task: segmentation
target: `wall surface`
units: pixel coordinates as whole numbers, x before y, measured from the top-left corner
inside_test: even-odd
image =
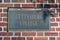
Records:
[[[31,0],[0,0],[0,40],[60,40],[60,14],[59,13],[60,12],[60,9],[59,8],[60,8],[60,0],[54,0],[52,1],[52,0],[50,0],[47,3],[45,3],[46,2],[46,0],[42,0],[43,1],[39,0],[36,2],[36,4],[34,4],[33,2],[31,2]],[[9,18],[7,17],[7,9],[8,9],[8,7],[34,8],[34,5],[36,5],[37,8],[42,8],[42,6],[43,4],[42,3],[48,4],[46,5],[46,8],[49,8],[50,7],[51,8],[51,11],[53,16],[50,17],[50,25],[51,25],[50,31],[29,31],[29,32],[28,31],[20,31],[20,32],[7,32],[7,24],[8,22],[7,22],[7,18]],[[58,8],[58,9],[53,9],[53,8]],[[55,12],[56,14],[54,14]],[[58,5],[56,6],[56,5]],[[59,6],[57,7],[57,6]]]

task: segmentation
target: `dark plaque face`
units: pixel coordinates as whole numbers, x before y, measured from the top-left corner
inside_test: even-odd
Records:
[[[42,10],[38,9],[26,9],[14,8],[9,8],[8,11],[8,31],[36,31],[45,30],[49,30],[49,13],[50,13],[48,9],[40,9]]]

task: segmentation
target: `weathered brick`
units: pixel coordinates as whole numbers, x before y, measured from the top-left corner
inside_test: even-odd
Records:
[[[2,1],[3,0],[0,0],[0,4]]]
[[[12,36],[14,34],[11,32],[0,32],[0,36]]]
[[[25,38],[23,37],[13,37],[12,40],[25,40]]]
[[[56,0],[56,3],[60,3],[60,0]]]
[[[25,0],[28,2],[32,2],[32,0]]]
[[[51,23],[52,22],[55,22],[55,18],[50,18]]]
[[[49,3],[54,3],[56,1],[54,0],[48,0]]]
[[[55,37],[49,37],[49,40],[55,40]]]
[[[22,32],[22,36],[35,36],[36,34],[36,32]]]
[[[22,7],[25,8],[34,8],[35,7],[34,4],[22,4]]]
[[[45,36],[58,36],[58,33],[56,32],[45,32]]]
[[[51,14],[52,17],[58,17],[58,14]]]
[[[35,37],[34,40],[48,40],[48,38],[46,37]]]
[[[60,40],[60,37],[57,37],[57,40]]]
[[[60,9],[55,10],[58,12],[60,12]]]
[[[4,2],[10,2],[10,0],[4,0]]]
[[[3,9],[3,12],[7,12],[7,9]]]
[[[46,3],[48,1],[46,0],[35,0],[35,2],[40,3]]]
[[[20,4],[14,4],[14,7],[20,7]]]
[[[27,40],[33,40],[33,37],[27,37]]]
[[[6,13],[2,13],[1,16],[3,17],[7,17],[7,14]]]
[[[16,32],[15,35],[16,36],[21,36],[21,33],[20,32]]]
[[[2,31],[2,28],[0,26],[0,31]]]
[[[58,8],[58,5],[56,4],[50,4],[50,8]]]
[[[4,19],[2,20],[7,22],[7,18],[2,18]]]
[[[5,22],[1,23],[0,22],[0,26],[7,26],[7,23],[3,23]]]
[[[55,28],[50,28],[50,31],[55,31]]]
[[[0,21],[2,21],[2,18],[0,18]]]
[[[58,26],[58,23],[51,23],[51,26]]]
[[[4,40],[10,40],[10,37],[5,37]]]
[[[0,9],[0,12],[2,12],[2,9]]]
[[[3,31],[7,31],[7,27],[3,29],[5,30]]]
[[[60,18],[56,18],[56,21],[59,22],[60,22]]]
[[[43,8],[43,4],[37,4],[37,8]]]
[[[25,2],[25,0],[12,0],[12,2]]]
[[[51,14],[52,13],[55,13],[55,9],[50,9]]]
[[[0,4],[0,7],[13,7],[13,4]]]
[[[43,32],[37,32],[37,36],[43,36]]]
[[[60,31],[60,28],[56,28],[56,31]]]

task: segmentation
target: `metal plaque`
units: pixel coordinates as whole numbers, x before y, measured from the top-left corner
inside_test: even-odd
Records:
[[[36,31],[45,30],[49,30],[49,22],[50,18],[49,20],[49,15],[50,13],[48,9],[30,9],[24,8],[26,9],[22,8],[23,9],[17,8],[9,8],[8,11],[8,31]]]

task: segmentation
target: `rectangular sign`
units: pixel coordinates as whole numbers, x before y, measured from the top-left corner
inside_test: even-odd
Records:
[[[9,8],[8,11],[8,31],[36,31],[45,30],[49,30],[49,19],[50,21],[49,17],[49,13],[50,13],[48,9],[26,9],[14,8]]]

